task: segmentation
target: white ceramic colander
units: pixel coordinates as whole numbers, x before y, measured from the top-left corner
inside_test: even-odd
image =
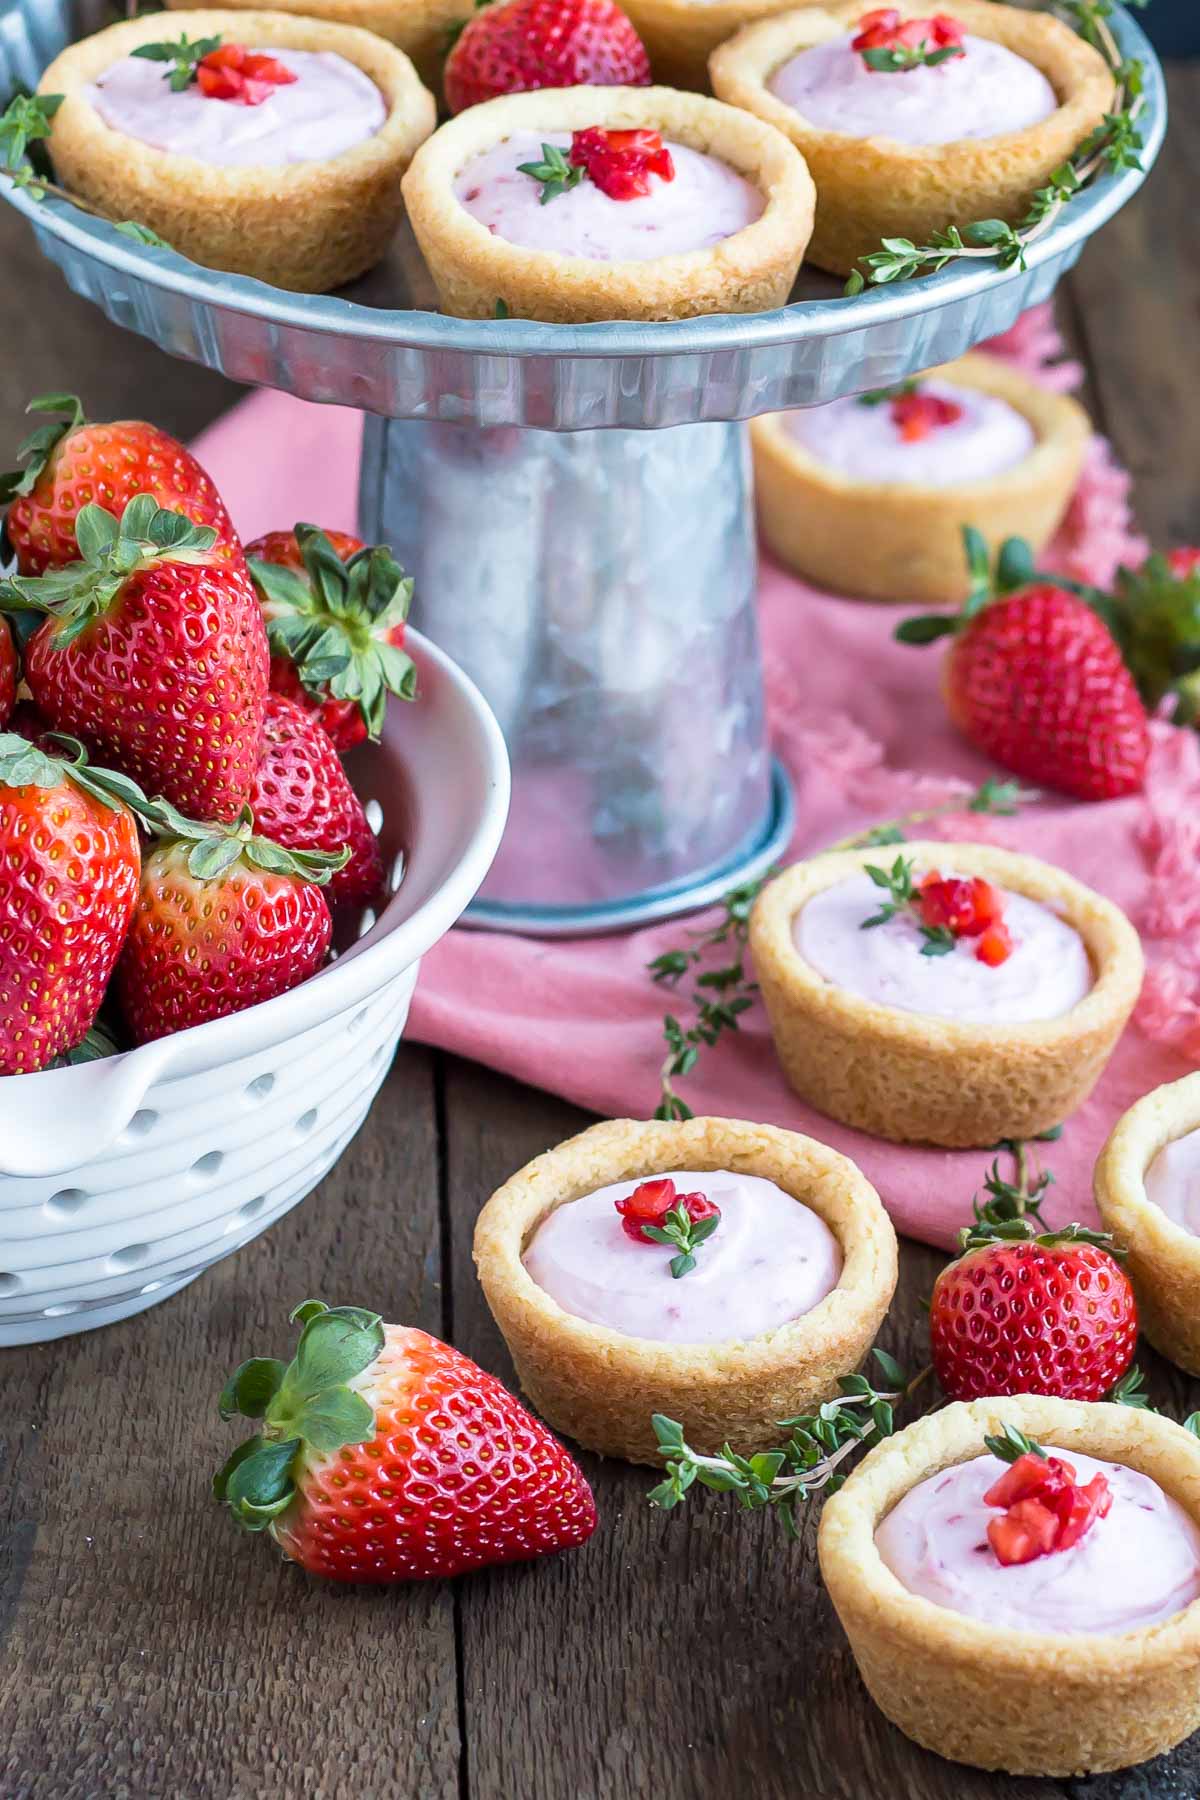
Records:
[[[391,706],[382,743],[354,753],[351,776],[379,826],[386,861],[403,879],[380,918],[365,914],[359,939],[322,972],[285,996],[107,1060],[56,1071],[0,1079],[0,1347],[34,1342],[107,1324],[157,1303],[256,1235],[316,1186],[357,1131],[380,1085],[406,1021],[420,957],[448,930],[478,889],[499,844],[509,801],[508,761],[498,725],[476,688],[447,657],[413,631],[405,640],[420,672],[420,698],[414,706]]]

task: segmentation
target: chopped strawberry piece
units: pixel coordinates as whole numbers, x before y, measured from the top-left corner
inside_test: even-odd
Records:
[[[676,1204],[682,1205],[694,1223],[710,1217],[719,1216],[720,1210],[718,1206],[700,1191],[678,1196]]]
[[[1063,1496],[1056,1508],[1059,1519],[1059,1527],[1055,1549],[1065,1550],[1077,1543],[1090,1528],[1096,1519],[1105,1517],[1111,1508],[1112,1496],[1107,1479],[1098,1473],[1085,1487],[1073,1485]]]
[[[645,1180],[625,1198],[613,1203],[622,1217],[622,1226],[627,1235],[638,1242],[647,1242],[642,1229],[644,1225],[661,1226],[667,1214],[674,1208],[683,1207],[693,1223],[719,1215],[719,1208],[701,1192],[679,1194],[673,1181],[667,1177]]]
[[[998,925],[1002,916],[1002,897],[994,886],[981,878],[942,878],[935,870],[920,883],[918,908],[924,924],[949,929],[956,937],[977,936]]]
[[[852,40],[851,49],[856,52],[877,49],[916,48],[926,44],[930,49],[958,48],[962,46],[964,31],[960,22],[949,15],[937,14],[928,18],[903,21],[897,8],[877,8],[860,17],[857,35]]]
[[[1004,963],[1012,953],[1014,946],[1011,933],[1007,925],[1001,921],[989,925],[979,938],[976,948],[976,958],[990,967],[997,967]]]
[[[1050,1552],[1054,1547],[1059,1525],[1056,1514],[1035,1497],[1015,1502],[1002,1517],[989,1521],[987,1530],[988,1540],[999,1562],[1006,1566],[1026,1563]]]
[[[934,431],[955,424],[963,415],[963,407],[957,403],[921,390],[895,396],[890,403],[890,416],[905,442],[917,442],[928,438]]]
[[[1075,1468],[1070,1464],[1056,1457],[1042,1457],[1028,1451],[1016,1459],[983,1495],[984,1503],[989,1506],[1007,1507],[1023,1499],[1061,1491],[1075,1481]]]
[[[568,159],[573,166],[583,168],[592,182],[610,198],[623,201],[647,195],[651,192],[651,175],[658,175],[662,181],[673,181],[675,172],[672,158],[659,133],[651,129],[609,130],[594,126],[574,133]]]
[[[298,76],[278,59],[265,53],[250,52],[240,44],[223,44],[203,57],[197,66],[196,77],[199,88],[206,97],[248,105],[257,105],[268,99],[275,87],[296,82]]]

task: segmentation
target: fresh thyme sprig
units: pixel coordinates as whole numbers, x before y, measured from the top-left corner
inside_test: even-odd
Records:
[[[889,387],[867,390],[857,396],[857,405],[872,408],[916,393],[919,385],[918,379],[914,377],[902,381]]]
[[[47,172],[48,165],[39,145],[51,135],[53,117],[64,100],[64,95],[33,95],[21,93],[13,97],[0,117],[0,175],[6,176],[17,190],[26,192],[33,201],[40,202],[49,196],[65,201],[87,214],[108,221],[121,234],[147,247],[168,249],[169,245],[150,228],[130,220],[115,221],[102,209],[56,183]]]
[[[649,1223],[641,1224],[641,1235],[645,1238],[664,1245],[675,1246],[680,1253],[671,1259],[669,1267],[673,1278],[678,1279],[691,1272],[696,1266],[695,1250],[712,1235],[720,1223],[720,1213],[716,1212],[698,1220],[693,1220],[683,1204],[679,1203],[668,1211],[663,1218],[661,1226]]]
[[[991,1453],[1006,1463],[1014,1463],[1023,1455],[1031,1454],[1045,1461],[1047,1454],[1042,1446],[1010,1423],[1005,1422],[1001,1433],[985,1436],[984,1443]]]
[[[966,54],[961,43],[931,47],[928,40],[922,39],[918,44],[867,49],[859,52],[865,65],[874,72],[894,73],[907,71],[924,65],[934,67],[948,60]]]
[[[929,244],[919,245],[902,236],[884,238],[879,249],[864,256],[845,284],[846,296],[859,295],[867,285],[881,285],[939,270],[955,259],[994,260],[1000,268],[1025,268],[1028,248],[1047,231],[1070,200],[1102,170],[1139,169],[1143,142],[1137,123],[1144,106],[1144,67],[1140,60],[1124,58],[1107,22],[1114,12],[1113,0],[1053,0],[1052,6],[1104,57],[1116,81],[1113,109],[1033,196],[1024,217],[1014,226],[1001,219],[979,220],[931,232]],[[1150,0],[1128,0],[1131,5],[1144,9]]]
[[[540,204],[544,205],[574,188],[585,178],[585,169],[580,165],[573,165],[560,147],[542,142],[542,162],[528,162],[517,166],[518,172],[525,173],[541,184]]]
[[[968,796],[954,797],[930,807],[909,812],[895,820],[846,837],[829,846],[829,850],[883,847],[905,842],[909,829],[942,817],[963,811],[990,816],[1014,816],[1023,805],[1034,803],[1042,797],[1038,790],[1022,787],[1017,781],[989,778]]]
[[[222,40],[219,35],[191,40],[183,32],[178,39],[154,42],[138,46],[131,53],[134,57],[170,65],[162,71],[171,92],[182,92],[197,79],[198,67],[203,58],[220,47]]]
[[[914,914],[919,893],[913,882],[913,860],[898,855],[889,870],[867,864],[863,870],[875,885],[888,893],[889,897],[877,913],[861,923],[860,929],[870,929],[884,924],[897,915],[908,912]],[[919,954],[926,957],[940,957],[953,951],[957,941],[953,932],[946,926],[919,923],[919,931],[924,940]]]
[[[868,1447],[894,1433],[896,1407],[909,1398],[929,1374],[928,1368],[910,1382],[894,1359],[878,1348],[872,1352],[889,1386],[880,1391],[861,1373],[840,1378],[842,1397],[824,1402],[816,1412],[778,1421],[790,1434],[784,1447],[744,1457],[726,1445],[720,1456],[705,1456],[688,1446],[681,1425],[663,1415],[654,1414],[652,1423],[665,1461],[665,1479],[648,1494],[648,1501],[664,1511],[679,1505],[694,1485],[733,1495],[744,1509],[776,1507],[790,1537],[798,1536],[798,1508],[816,1492],[831,1493],[843,1484],[841,1466],[858,1446]]]

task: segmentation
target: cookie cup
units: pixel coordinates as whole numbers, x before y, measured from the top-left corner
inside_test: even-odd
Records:
[[[1118,907],[1064,872],[1032,857],[977,844],[910,842],[902,847],[921,873],[938,866],[983,878],[1048,906],[1080,933],[1092,964],[1095,984],[1078,1004],[1059,1018],[1023,1024],[969,1024],[881,1005],[835,985],[808,963],[792,940],[793,921],[813,896],[881,859],[880,848],[832,851],[793,866],[763,889],[751,914],[750,945],[781,1068],[791,1087],[807,1102],[832,1118],[882,1139],[955,1148],[989,1147],[1006,1138],[1029,1138],[1060,1123],[1086,1099],[1112,1052],[1140,991],[1144,961],[1137,933]]]
[[[647,51],[656,82],[674,87],[707,92],[709,84],[708,61],[714,50],[748,24],[789,7],[790,0],[704,0],[629,0],[621,7],[631,19]]]
[[[462,23],[470,16],[471,0],[276,0],[274,11],[313,18],[370,31],[403,51],[413,62],[423,82],[438,94],[451,28]],[[254,0],[219,0],[221,10],[244,12],[257,10]],[[188,10],[187,0],[166,0],[169,10]],[[232,24],[230,30],[240,32],[241,27]]]
[[[934,232],[984,218],[1021,219],[1032,195],[1071,154],[1110,108],[1115,84],[1102,56],[1057,18],[989,0],[948,0],[937,9],[960,20],[969,34],[994,40],[1040,69],[1054,89],[1060,104],[1047,119],[1017,131],[936,145],[911,145],[880,135],[862,138],[818,128],[770,91],[768,84],[778,69],[798,53],[852,30],[865,10],[863,0],[829,0],[826,5],[802,7],[749,25],[713,53],[709,64],[713,92],[783,130],[807,159],[820,196],[808,260],[829,271],[846,275],[888,235],[928,244]],[[928,0],[897,0],[904,18],[928,17]]]
[[[446,313],[473,318],[492,318],[501,300],[512,315],[557,323],[620,319],[661,320],[772,309],[786,304],[812,227],[816,193],[802,158],[780,132],[712,99],[663,88],[581,87],[510,95],[468,109],[440,128],[417,153],[402,185],[410,220]],[[454,181],[465,165],[516,130],[571,131],[596,125],[616,129],[643,127],[660,130],[665,137],[721,159],[761,190],[767,203],[761,218],[710,247],[644,261],[604,261],[524,248],[496,236],[470,214],[454,195]]]
[[[1158,1351],[1192,1375],[1200,1375],[1200,1240],[1166,1215],[1147,1195],[1144,1175],[1165,1145],[1200,1128],[1200,1076],[1198,1072],[1148,1093],[1120,1118],[1102,1152],[1095,1169],[1095,1198],[1104,1225],[1126,1252],[1126,1267],[1135,1286],[1140,1327]]]
[[[949,1759],[1018,1775],[1064,1777],[1128,1767],[1168,1750],[1200,1726],[1200,1601],[1160,1624],[1117,1635],[1061,1634],[1011,1629],[984,1623],[913,1594],[886,1567],[875,1545],[875,1528],[917,1483],[986,1452],[985,1438],[1010,1423],[1041,1443],[1123,1464],[1151,1478],[1200,1525],[1200,1443],[1180,1426],[1159,1415],[1122,1406],[1023,1396],[956,1403],[925,1417],[872,1450],[823,1509],[818,1541],[821,1572],[866,1686],[883,1713],[911,1739]]]
[[[874,1189],[849,1159],[805,1136],[772,1127],[718,1118],[699,1118],[681,1124],[619,1120],[598,1124],[531,1161],[491,1197],[477,1219],[473,1253],[485,1296],[506,1340],[525,1393],[552,1427],[599,1453],[650,1465],[662,1461],[650,1417],[658,1411],[680,1422],[690,1445],[703,1453],[716,1453],[726,1441],[745,1454],[786,1440],[778,1422],[837,1394],[839,1377],[855,1370],[868,1352],[890,1302],[898,1273],[895,1232]],[[558,1207],[615,1182],[674,1170],[722,1170],[768,1178],[820,1216],[838,1239],[845,1260],[837,1286],[800,1318],[745,1341],[685,1345],[629,1336],[567,1313],[525,1270],[521,1256],[544,1219]]]
[[[767,414],[750,424],[759,520],[766,545],[782,564],[816,585],[862,599],[934,605],[963,602],[970,590],[961,531],[969,524],[982,533],[994,553],[1007,537],[1022,536],[1040,553],[1059,525],[1077,485],[1092,430],[1087,415],[1074,399],[1047,391],[1001,358],[972,353],[927,375],[1000,398],[1026,419],[1037,437],[1031,453],[1018,465],[986,478],[945,487],[859,480],[823,464],[788,432],[788,414]]]
[[[303,292],[324,292],[361,274],[382,257],[402,213],[400,180],[415,150],[435,125],[435,104],[405,54],[367,31],[270,11],[243,12],[235,21],[227,11],[178,11],[167,24],[159,13],[116,24],[67,48],[47,67],[38,91],[66,96],[54,117],[49,148],[59,182],[114,219],[132,219],[157,231],[176,251],[205,266],[254,277],[275,286]],[[86,97],[85,88],[115,62],[140,46],[182,32],[191,38],[220,36],[266,50],[278,48],[337,53],[368,76],[383,95],[388,111],[380,132],[332,158],[282,165],[219,166],[152,146],[107,126]]]

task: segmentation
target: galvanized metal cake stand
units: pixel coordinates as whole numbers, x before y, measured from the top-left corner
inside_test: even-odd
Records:
[[[338,296],[298,296],[135,245],[70,206],[4,190],[73,287],[122,325],[236,380],[366,412],[359,527],[367,540],[387,539],[417,578],[417,622],[472,675],[496,709],[512,755],[515,790],[507,838],[470,917],[480,925],[559,936],[612,929],[695,908],[763,870],[788,841],[793,818],[788,782],[768,752],[754,601],[756,566],[750,468],[743,419],[888,384],[965,352],[1050,295],[1089,237],[1131,197],[1143,176],[1135,171],[1101,177],[1031,249],[1025,271],[973,263],[847,300],[833,281],[804,272],[791,305],[767,314],[656,324],[614,322],[570,327],[517,320],[470,322],[441,316],[415,245],[402,234],[388,263]],[[0,8],[0,94],[35,80],[64,43],[104,22],[59,0],[23,0]],[[1119,9],[1112,26],[1123,51],[1147,66],[1144,168],[1157,155],[1167,116],[1161,71],[1142,33]]]

